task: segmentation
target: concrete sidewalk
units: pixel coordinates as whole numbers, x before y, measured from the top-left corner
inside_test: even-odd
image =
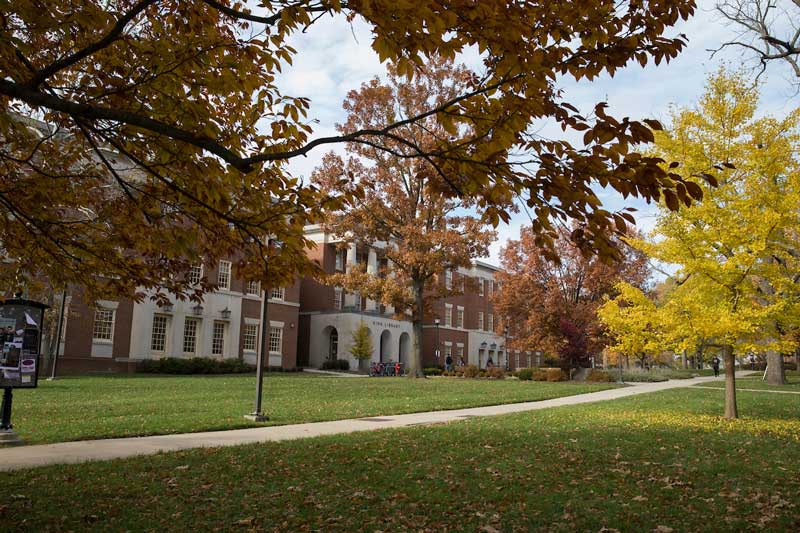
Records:
[[[692,379],[636,384],[631,386],[547,400],[472,408],[373,417],[291,425],[262,427],[210,432],[70,442],[0,449],[0,471],[6,471],[55,464],[79,463],[89,461],[106,460],[203,447],[231,446],[250,443],[271,442],[389,428],[395,428],[451,422],[476,417],[491,416],[610,400],[670,389],[681,388],[723,378],[702,377]]]

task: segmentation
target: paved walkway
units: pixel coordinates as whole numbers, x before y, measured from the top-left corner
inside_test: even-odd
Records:
[[[787,391],[781,390],[759,389],[742,388],[736,387],[737,392],[741,391],[752,392],[763,392],[767,393],[788,394],[800,394],[800,391]],[[698,385],[694,388],[708,389],[717,390],[725,390],[724,388],[703,386],[704,385]]]
[[[692,379],[636,384],[632,386],[540,401],[441,411],[351,419],[324,422],[195,433],[71,442],[0,449],[0,471],[5,471],[54,464],[79,463],[89,461],[106,460],[194,448],[229,446],[251,443],[280,441],[372,430],[444,423],[478,417],[498,415],[618,399],[658,391],[686,387],[723,378],[702,377]]]
[[[311,368],[304,368],[303,371],[304,373],[324,375],[335,377],[339,377],[360,378],[369,377],[365,374],[360,374],[344,372],[333,371],[327,370],[323,370]]]

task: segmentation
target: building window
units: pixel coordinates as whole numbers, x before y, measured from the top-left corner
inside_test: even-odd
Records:
[[[493,314],[488,312],[487,317],[487,331],[494,332],[494,325]]]
[[[354,295],[354,307],[357,309],[361,309],[362,305],[362,303],[361,296],[359,292],[355,292]]]
[[[211,351],[212,355],[223,355],[225,347],[226,326],[225,322],[215,321],[213,325],[212,338],[212,349]]]
[[[151,352],[164,352],[166,348],[168,327],[169,323],[169,318],[164,315],[154,315],[152,324],[151,347]]]
[[[95,310],[93,330],[93,341],[109,342],[113,340],[113,335],[115,312],[113,309],[100,308]]]
[[[452,325],[452,316],[453,306],[450,304],[445,304],[444,326],[449,327],[453,326]]]
[[[464,308],[462,307],[458,307],[457,309],[456,322],[456,327],[459,328],[463,328],[464,324]]]
[[[520,353],[517,351],[515,354],[515,368],[519,368],[520,366]]]
[[[479,296],[483,297],[485,294],[485,290],[484,285],[485,281],[484,280],[479,278],[478,280],[479,290]]]
[[[218,281],[218,287],[221,289],[228,290],[230,289],[231,273],[231,262],[222,260],[219,264]]]
[[[344,271],[345,267],[346,250],[342,249],[337,249],[335,259],[335,269],[339,271]]]
[[[261,292],[260,281],[256,281],[250,280],[247,284],[247,294],[252,295],[260,295]]]
[[[445,359],[445,361],[447,357],[452,357],[452,346],[450,345],[445,345],[444,353]]]
[[[457,349],[457,362],[459,362],[463,361],[464,353],[464,347],[462,346],[458,346]]]
[[[258,324],[245,324],[243,331],[243,350],[246,351],[254,352],[257,350]]]
[[[183,353],[188,354],[196,354],[197,348],[197,336],[199,320],[194,318],[186,318],[184,323],[183,344]]]
[[[452,271],[446,271],[445,274],[445,287],[448,289],[452,289],[452,281],[453,275]]]
[[[274,299],[279,300],[284,300],[285,296],[285,288],[281,287],[276,287],[271,289],[270,299]]]
[[[334,308],[340,311],[343,307],[343,302],[344,298],[343,289],[340,287],[334,287]]]
[[[488,283],[488,290],[489,296],[492,296],[494,292],[494,282],[493,280],[489,280]]]
[[[484,329],[484,314],[481,310],[478,313],[478,322],[477,329],[483,331]]]
[[[198,285],[202,278],[203,271],[202,264],[195,264],[191,266],[188,275],[188,280],[190,284],[194,285]]]
[[[269,345],[269,349],[270,353],[278,354],[282,354],[282,328],[273,326],[270,328]]]
[[[458,278],[459,282],[459,288],[462,293],[465,291],[465,282],[466,276],[462,274],[459,274]]]

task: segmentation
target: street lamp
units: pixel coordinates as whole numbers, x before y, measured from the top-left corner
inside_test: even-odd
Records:
[[[435,317],[434,322],[434,323],[436,327],[436,341],[435,356],[438,364],[440,356],[440,344],[439,331],[440,319]]]
[[[254,411],[250,414],[244,417],[255,422],[265,422],[270,419],[262,413],[262,401],[263,381],[265,358],[267,352],[269,341],[268,301],[271,288],[267,286],[269,281],[268,264],[270,250],[273,244],[279,245],[278,241],[269,238],[267,241],[267,254],[265,258],[265,287],[263,291],[263,305],[261,329],[261,345],[257,360],[257,377],[255,407]]]

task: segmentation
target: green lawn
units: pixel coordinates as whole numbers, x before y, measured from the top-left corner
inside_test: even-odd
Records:
[[[800,392],[800,376],[787,374],[786,379],[787,383],[784,385],[770,385],[761,379],[761,374],[736,379],[737,389],[753,389],[766,390],[793,391]],[[724,381],[699,384],[698,387],[719,388],[725,388]]]
[[[451,424],[218,449],[197,450],[109,462],[0,474],[0,491],[7,496],[0,509],[3,528],[34,531],[77,530],[158,530],[405,531],[686,531],[799,530],[800,454],[800,397],[742,392],[740,396],[741,421],[721,420],[722,395],[703,390],[681,389],[595,404],[476,419]]]
[[[40,381],[39,389],[15,391],[12,421],[16,431],[28,444],[87,439],[232,429],[256,425],[242,418],[254,408],[255,378],[252,374],[224,376],[124,376],[63,378],[52,382]],[[402,378],[339,378],[297,374],[270,374],[264,382],[264,407],[273,425],[468,407],[548,399],[605,389],[615,385],[448,379],[411,380]]]

